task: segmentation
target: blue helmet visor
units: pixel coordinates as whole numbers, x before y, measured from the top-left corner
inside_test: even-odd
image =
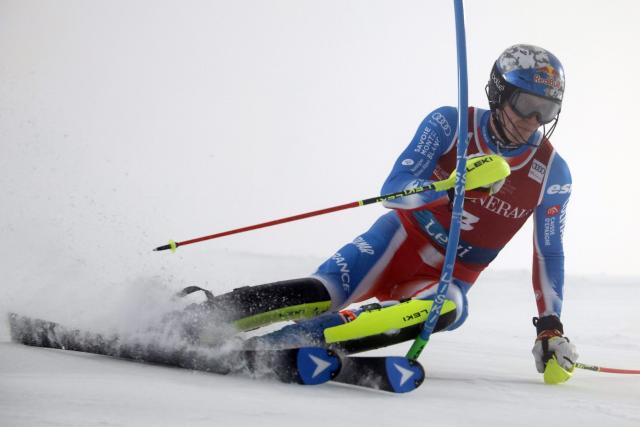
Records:
[[[535,115],[540,124],[547,124],[554,120],[561,110],[561,105],[559,102],[517,90],[510,96],[509,103],[515,112],[522,118],[528,118]]]

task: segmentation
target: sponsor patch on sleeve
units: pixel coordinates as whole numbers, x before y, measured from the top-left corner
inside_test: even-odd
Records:
[[[559,205],[556,205],[549,207],[546,212],[546,216],[549,217],[557,215],[559,212],[560,214],[561,206]]]

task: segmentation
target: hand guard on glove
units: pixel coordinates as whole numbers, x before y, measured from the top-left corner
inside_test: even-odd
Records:
[[[565,370],[571,371],[578,358],[578,354],[575,345],[570,342],[568,338],[563,336],[563,327],[558,317],[552,315],[539,318],[533,318],[533,322],[536,327],[538,334],[532,352],[535,359],[536,366],[538,373],[544,373],[547,362],[555,355],[558,364]]]
[[[479,187],[472,189],[467,189],[465,192],[465,200],[470,200],[483,202],[487,199],[492,195],[500,191],[506,179],[502,179],[486,186]],[[447,192],[449,199],[450,203],[453,203],[454,198],[455,194],[455,188],[450,188]],[[467,157],[467,161],[471,160],[476,157],[483,156],[479,153]]]

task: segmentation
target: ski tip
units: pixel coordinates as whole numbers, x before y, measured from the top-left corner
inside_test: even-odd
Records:
[[[387,357],[386,364],[387,377],[393,391],[397,393],[404,393],[412,391],[419,387],[425,379],[425,373],[422,366],[419,362],[402,357]]]
[[[299,349],[297,355],[297,366],[301,384],[309,385],[315,385],[324,383],[333,379],[338,373],[341,367],[341,363],[340,359],[333,351],[322,348],[308,347]]]

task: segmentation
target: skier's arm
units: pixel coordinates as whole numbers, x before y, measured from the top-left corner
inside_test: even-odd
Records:
[[[571,191],[571,177],[565,161],[554,153],[540,197],[541,201],[535,211],[534,222],[533,284],[540,318],[534,318],[537,336],[532,351],[538,372],[542,373],[546,371],[549,360],[554,357],[560,368],[551,367],[556,374],[563,373],[554,382],[566,381],[571,375],[566,372],[571,370],[578,357],[575,345],[565,336],[563,326],[560,320],[563,298],[564,272],[564,254],[562,241],[566,215],[566,209]]]
[[[559,155],[554,154],[546,180],[543,186],[539,204],[534,213],[534,229],[533,284],[538,311],[540,317],[552,315],[560,317],[562,307],[564,278],[564,262],[563,237],[566,215],[566,210],[571,190],[571,176],[565,161]]]
[[[457,110],[453,107],[442,107],[433,111],[423,120],[411,142],[398,158],[395,163],[391,172],[383,185],[381,193],[388,194],[430,184],[431,175],[440,156],[450,150],[457,134],[456,130],[457,122]],[[383,203],[387,208],[411,209],[421,206],[443,196],[447,192],[425,192]]]

